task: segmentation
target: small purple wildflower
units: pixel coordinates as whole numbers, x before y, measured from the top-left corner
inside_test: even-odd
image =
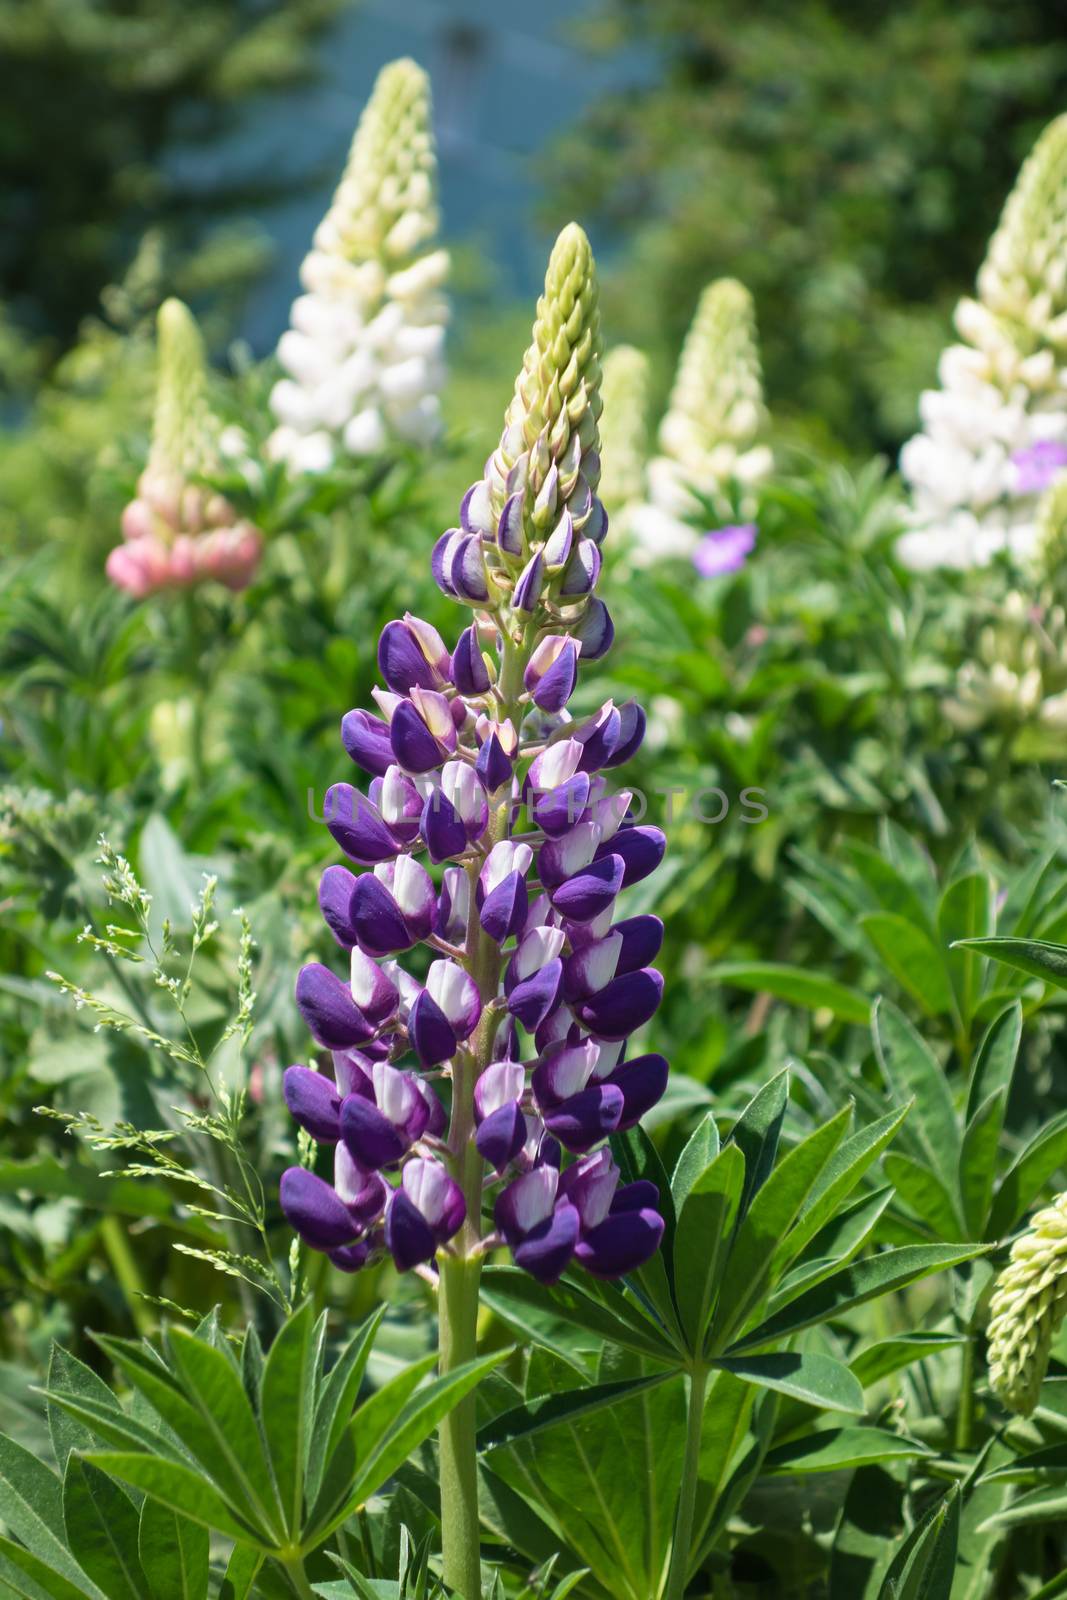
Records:
[[[702,577],[711,578],[728,575],[738,571],[744,566],[756,543],[757,529],[755,524],[729,525],[709,532],[702,538],[692,556],[693,565]]]
[[[1016,492],[1021,496],[1041,494],[1067,466],[1067,443],[1056,440],[1047,439],[1038,442],[1014,454],[1011,459],[1016,471]]]

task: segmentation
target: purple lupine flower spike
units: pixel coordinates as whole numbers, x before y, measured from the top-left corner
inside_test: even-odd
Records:
[[[282,1210],[304,1241],[350,1272],[387,1250],[400,1270],[475,1260],[504,1239],[518,1265],[549,1284],[571,1269],[611,1278],[638,1269],[657,1247],[664,1229],[653,1184],[623,1184],[606,1142],[654,1107],[666,1087],[667,1062],[655,1052],[629,1054],[630,1038],[650,1022],[663,992],[655,962],[664,931],[653,915],[626,915],[617,898],[655,870],[666,847],[662,832],[631,817],[631,794],[609,780],[642,743],[646,718],[636,703],[606,704],[576,720],[567,709],[581,675],[611,647],[614,629],[597,589],[608,522],[598,498],[599,332],[591,258],[584,234],[572,225],[556,243],[534,333],[498,447],[429,557],[438,588],[468,610],[451,653],[435,626],[408,613],[386,625],[379,641],[375,711],[354,709],[342,719],[342,743],[363,777],[334,785],[325,798],[328,834],[352,866],[331,860],[320,878],[319,901],[333,943],[347,953],[347,975],[312,961],[299,975],[296,1001],[314,1039],[332,1058],[332,1075],[295,1065],[284,1074],[285,1099],[294,1118],[319,1146],[332,1150],[332,1173],[293,1167],[282,1177]],[[495,1184],[495,1234],[484,1227],[485,1189]],[[409,973],[402,957],[418,943],[429,947],[431,959],[418,958]],[[450,1120],[434,1085],[451,1077]]]

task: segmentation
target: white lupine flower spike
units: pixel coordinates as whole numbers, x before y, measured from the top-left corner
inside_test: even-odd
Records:
[[[440,431],[439,393],[444,379],[443,347],[449,307],[442,291],[449,271],[449,254],[435,244],[439,222],[435,196],[436,167],[428,76],[412,61],[404,58],[383,68],[360,120],[342,179],[300,271],[304,293],[293,302],[290,327],[279,342],[278,359],[286,374],[272,390],[271,407],[279,423],[270,440],[270,454],[298,473],[324,473],[339,459],[373,456],[396,442],[428,446]]]
[[[1035,1409],[1048,1365],[1052,1342],[1067,1311],[1067,1194],[1061,1194],[1033,1217],[1029,1227],[1012,1246],[1009,1263],[998,1277],[990,1304],[987,1359],[991,1388],[1006,1407],[1025,1416]]]
[[[604,359],[602,385],[604,408],[601,424],[602,472],[599,495],[619,531],[624,530],[630,507],[644,498],[646,469],[649,447],[648,409],[649,405],[649,362],[643,352],[631,345],[620,345],[611,350]]]
[[[944,350],[939,366],[940,388],[924,392],[920,405],[922,430],[904,445],[899,464],[913,496],[913,526],[897,545],[900,557],[911,569],[983,567],[1003,551],[1017,563],[1027,564],[1038,554],[1037,500],[1067,459],[1067,118],[1062,115],[1045,130],[1019,174],[978,276],[977,297],[961,299],[954,316],[960,341]]]
[[[723,521],[733,521],[737,506],[730,492],[741,488],[743,513],[747,516],[755,509],[751,490],[767,476],[773,465],[771,451],[764,441],[767,425],[753,302],[747,289],[735,279],[721,279],[705,287],[683,348],[669,404],[659,430],[659,452],[648,465],[648,499],[633,510],[631,525],[638,561],[651,562],[662,556],[692,556],[700,537],[698,520],[704,514],[701,499],[719,504]]]

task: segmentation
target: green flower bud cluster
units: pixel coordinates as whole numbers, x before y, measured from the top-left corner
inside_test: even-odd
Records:
[[[157,365],[156,396],[151,446],[148,465],[154,476],[183,485],[191,478],[217,469],[217,428],[209,406],[207,391],[207,360],[202,336],[193,315],[182,302],[171,297],[160,306],[157,318]]]
[[[1027,386],[1054,387],[1055,356],[1067,351],[1067,115],[1062,115],[1047,127],[1024,164],[1008,199],[977,280],[981,310],[976,312],[973,302],[962,302],[962,319],[975,343],[988,350],[1005,377],[1011,375],[1009,348],[1019,364],[1037,352],[1045,352],[1039,364],[1030,363]]]
[[[1067,731],[1067,613],[1047,595],[1031,599],[1013,590],[997,608],[994,616],[980,628],[973,657],[958,671],[954,696],[944,706],[949,719],[962,731],[973,731],[988,724],[1008,727],[1032,722],[1054,731]]]
[[[769,474],[774,461],[764,438],[767,424],[753,302],[747,289],[735,279],[721,279],[705,288],[684,345],[667,411],[659,427],[659,451],[648,466],[649,501],[634,518],[634,532],[640,548],[649,556],[690,554],[700,534],[693,521],[705,515],[701,501],[711,501],[724,523],[751,516],[754,506],[753,488]]]
[[[512,494],[523,491],[522,518],[527,551],[557,522],[564,508],[570,511],[576,533],[582,533],[590,517],[600,477],[601,353],[598,281],[589,240],[580,225],[571,222],[560,233],[551,254],[528,348],[507,410],[500,444],[486,467],[492,511],[499,517]]]
[[[643,352],[631,345],[620,345],[610,351],[603,362],[602,473],[600,492],[605,508],[613,518],[625,514],[627,508],[642,498],[645,492],[645,473],[648,455],[649,363]]]
[[[1028,1416],[1037,1404],[1053,1340],[1067,1311],[1067,1194],[1061,1194],[1033,1217],[1029,1228],[1012,1246],[1009,1263],[996,1281],[990,1308],[987,1358],[991,1388],[1007,1408]]]

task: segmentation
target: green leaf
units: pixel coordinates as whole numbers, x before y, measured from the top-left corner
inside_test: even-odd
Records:
[[[867,1024],[870,1009],[869,1002],[861,992],[802,968],[774,962],[733,962],[714,965],[708,975],[709,979],[734,986],[750,992],[767,993],[787,1002],[813,1011],[827,1010],[844,1022]]]
[[[857,1468],[848,1488],[834,1538],[829,1575],[829,1600],[877,1600],[881,1579],[892,1557],[893,1546],[903,1531],[905,1487],[899,1480],[899,1476],[878,1465]]]
[[[769,1452],[763,1463],[763,1471],[772,1474],[802,1474],[840,1471],[879,1462],[928,1456],[934,1453],[926,1445],[885,1429],[857,1426],[818,1432],[792,1439]]]
[[[461,1365],[416,1393],[388,1431],[367,1457],[357,1454],[358,1469],[342,1505],[328,1514],[325,1524],[316,1528],[308,1540],[321,1543],[392,1476],[408,1457],[434,1430],[440,1421],[492,1370],[511,1355],[511,1350],[502,1350]]]
[[[325,1471],[351,1419],[374,1341],[387,1307],[383,1303],[360,1327],[339,1355],[322,1386],[316,1410],[312,1435],[307,1484],[308,1504],[315,1504]]]
[[[674,1276],[681,1320],[691,1349],[699,1352],[702,1348],[732,1230],[738,1213],[745,1175],[745,1160],[739,1146],[732,1144],[723,1149],[692,1187],[682,1207],[675,1240]]]
[[[984,871],[973,871],[954,880],[945,890],[938,909],[937,930],[940,946],[949,948],[947,963],[957,998],[960,1014],[966,1024],[970,1022],[980,993],[982,965],[981,960],[957,942],[966,938],[988,936],[993,926],[990,879]]]
[[[966,1230],[972,1238],[984,1238],[995,1178],[998,1146],[1003,1121],[1005,1096],[1003,1090],[995,1090],[978,1109],[967,1125],[960,1158],[959,1179]]]
[[[1050,1445],[1018,1455],[1012,1461],[986,1474],[986,1481],[998,1479],[1020,1480],[1034,1472],[1067,1472],[1067,1441],[1061,1440]]]
[[[117,1452],[97,1452],[85,1458],[103,1470],[158,1500],[173,1511],[237,1541],[253,1541],[268,1549],[257,1530],[243,1522],[213,1485],[193,1468],[141,1453]]]
[[[805,1248],[837,1213],[841,1205],[893,1138],[911,1110],[911,1101],[858,1129],[840,1144],[817,1181],[790,1235],[788,1253],[783,1246],[781,1259],[794,1260],[799,1250]]]
[[[959,1485],[954,1484],[945,1496],[931,1508],[904,1542],[888,1568],[878,1600],[950,1600],[954,1580],[959,1531],[960,1501]]]
[[[271,1347],[262,1376],[261,1420],[285,1525],[294,1542],[298,1542],[303,1518],[304,1481],[313,1424],[314,1387],[320,1361],[324,1323],[317,1326],[311,1302],[307,1302],[282,1326]]]
[[[747,1213],[737,1229],[722,1282],[715,1321],[715,1345],[721,1349],[742,1325],[769,1290],[772,1270],[782,1262],[782,1246],[802,1208],[844,1136],[851,1119],[851,1106],[846,1106],[784,1156],[756,1194]],[[797,1245],[798,1252],[805,1241],[801,1238]]]
[[[233,1524],[243,1530],[233,1536],[245,1538],[247,1529],[255,1528],[260,1542],[272,1548],[284,1542],[276,1495],[264,1454],[262,1439],[236,1366],[228,1356],[184,1330],[171,1328],[168,1345],[179,1374],[172,1374],[152,1351],[132,1341],[98,1337],[99,1344],[170,1427],[231,1504]]]
[[[942,1068],[923,1040],[900,1010],[884,998],[878,998],[872,1013],[872,1031],[877,1057],[887,1084],[899,1100],[914,1098],[914,1110],[908,1122],[908,1132],[917,1139],[927,1164],[936,1171],[954,1169],[959,1158],[960,1134],[953,1100]]]
[[[28,1600],[38,1600],[42,1597],[54,1600],[105,1600],[98,1588],[82,1575],[76,1579],[69,1577],[66,1569],[60,1570],[48,1564],[28,1549],[0,1534],[0,1556],[30,1581],[33,1587],[14,1591]],[[1,1580],[10,1584],[11,1580],[4,1574]],[[77,1570],[68,1557],[70,1570]]]
[[[60,1346],[54,1343],[50,1354],[47,1383],[48,1391],[58,1390],[89,1397],[110,1408],[118,1409],[117,1401],[108,1386],[99,1375]],[[98,1441],[91,1428],[57,1404],[53,1394],[46,1398],[48,1427],[54,1453],[61,1470],[65,1468],[67,1456],[71,1450],[90,1448]]]
[[[68,1545],[84,1572],[113,1600],[152,1600],[138,1556],[138,1515],[128,1496],[112,1479],[76,1454],[69,1454],[63,1484],[63,1510]]]
[[[745,1159],[745,1181],[739,1215],[744,1216],[755,1194],[773,1169],[782,1124],[789,1094],[789,1074],[784,1069],[760,1089],[744,1109],[734,1126],[728,1140],[740,1148]]]
[[[942,1016],[953,1013],[954,998],[945,957],[928,933],[901,917],[892,913],[875,912],[861,915],[859,924],[876,953],[901,986],[929,1016]]]
[[[253,1584],[263,1564],[264,1558],[263,1553],[251,1546],[238,1543],[232,1550],[217,1600],[250,1600]]]
[[[1067,946],[1049,941],[997,936],[957,941],[960,947],[977,951],[982,956],[996,960],[1058,988],[1067,988]]]
[[[864,1409],[863,1391],[852,1373],[841,1363],[823,1354],[780,1351],[762,1355],[719,1357],[713,1364],[748,1382],[782,1393],[805,1403],[828,1409],[861,1413]]]
[[[33,1455],[8,1437],[0,1434],[0,1517],[8,1530],[26,1545],[31,1553],[75,1585],[88,1582],[66,1544],[61,1485],[55,1474]],[[89,1585],[96,1594],[95,1585]]]
[[[964,1344],[964,1339],[956,1334],[915,1332],[897,1335],[875,1342],[858,1353],[848,1364],[865,1389],[887,1376],[929,1356],[936,1356]]]
[[[970,1081],[966,1114],[969,1121],[990,1096],[999,1092],[1005,1105],[1015,1070],[1022,1033],[1022,1004],[1016,999],[1007,1004],[991,1021],[975,1055]]]
[[[653,1375],[580,1387],[571,1390],[537,1397],[498,1415],[479,1431],[477,1443],[480,1454],[506,1446],[546,1428],[558,1425],[657,1385],[671,1377],[671,1373],[658,1373]]]
[[[894,865],[887,855],[857,840],[845,840],[844,849],[853,867],[872,893],[876,905],[879,910],[899,915],[927,931],[932,931],[925,906],[908,880]]]
[[[185,1465],[188,1461],[159,1430],[124,1412],[109,1390],[107,1403],[85,1396],[47,1391],[47,1401],[79,1422],[94,1445],[97,1440],[123,1448],[141,1449],[150,1454],[157,1454]],[[84,1451],[91,1446],[83,1444],[78,1447]]]
[[[941,1244],[909,1245],[887,1250],[848,1265],[780,1307],[766,1320],[733,1345],[730,1353],[753,1349],[818,1322],[838,1317],[847,1310],[868,1300],[902,1288],[929,1274],[947,1269],[985,1253],[988,1247]]]
[[[902,1200],[935,1235],[942,1239],[952,1240],[962,1228],[962,1219],[958,1212],[955,1196],[949,1191],[939,1174],[924,1163],[897,1152],[888,1152],[884,1158],[883,1167],[886,1176]]]
[[[1067,1516],[1067,1490],[1060,1486],[1053,1488],[1041,1488],[1021,1496],[980,1525],[979,1532],[1027,1526],[1035,1526],[1050,1522],[1062,1525]]]
[[[708,1112],[698,1125],[679,1157],[670,1181],[670,1187],[674,1203],[676,1215],[680,1215],[684,1202],[697,1180],[711,1164],[719,1154],[720,1144],[718,1129],[713,1112]]]
[[[363,1461],[379,1444],[393,1426],[416,1391],[437,1364],[438,1356],[436,1352],[430,1352],[417,1360],[410,1362],[369,1397],[350,1420],[346,1430],[354,1445],[357,1460]]]
[[[152,1600],[206,1600],[208,1590],[210,1537],[206,1528],[174,1513],[152,1497],[146,1497],[142,1505],[139,1527],[139,1551],[142,1568],[150,1586]]]
[[[500,1266],[483,1269],[483,1300],[491,1306],[495,1300],[504,1307],[515,1308],[520,1326],[523,1309],[527,1307],[570,1322],[603,1340],[615,1343],[636,1353],[673,1365],[679,1353],[651,1322],[647,1322],[647,1333],[643,1334],[574,1284],[563,1281],[549,1289],[518,1268]]]
[[[985,1236],[992,1240],[1003,1238],[1012,1231],[1020,1218],[1054,1173],[1067,1163],[1067,1112],[1062,1112],[1038,1131],[1017,1158],[998,1186]]]
[[[613,1135],[610,1143],[626,1183],[641,1180],[652,1181],[660,1197],[658,1208],[666,1223],[661,1248],[630,1278],[654,1308],[664,1326],[680,1337],[673,1287],[668,1278],[668,1266],[673,1257],[673,1242],[677,1218],[668,1178],[657,1151],[644,1128],[639,1125],[620,1134]]]

